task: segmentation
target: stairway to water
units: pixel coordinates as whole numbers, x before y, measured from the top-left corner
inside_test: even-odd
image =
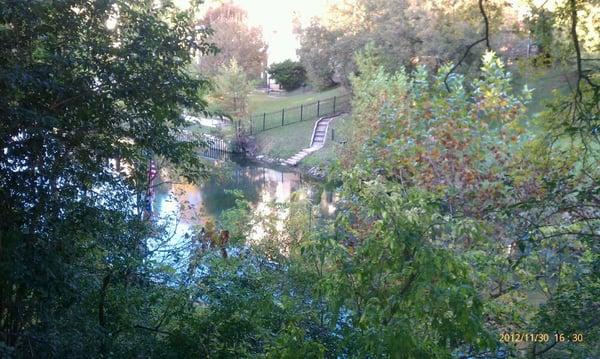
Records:
[[[303,149],[291,157],[282,162],[282,164],[292,166],[296,166],[303,158],[307,156],[311,153],[321,149],[324,145],[329,124],[332,120],[339,116],[334,116],[330,117],[324,117],[319,119],[315,124],[312,135],[309,148]]]

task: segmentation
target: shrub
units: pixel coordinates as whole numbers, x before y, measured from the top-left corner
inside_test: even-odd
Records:
[[[280,63],[275,63],[270,66],[267,73],[280,85],[286,90],[289,91],[296,89],[306,82],[306,70],[299,62],[288,60]]]

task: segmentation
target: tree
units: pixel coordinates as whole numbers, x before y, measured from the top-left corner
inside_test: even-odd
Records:
[[[442,206],[438,224],[431,227],[437,234],[448,226],[455,227],[450,236],[440,241],[439,245],[460,255],[476,279],[473,284],[485,302],[486,327],[491,331],[521,332],[531,330],[570,332],[585,331],[596,343],[599,333],[597,321],[590,319],[599,316],[599,308],[593,305],[591,298],[597,295],[599,254],[597,249],[600,203],[596,195],[600,176],[598,169],[598,133],[591,129],[597,126],[599,95],[597,68],[582,61],[575,29],[568,57],[576,60],[569,65],[576,68],[577,81],[572,84],[572,92],[556,98],[536,120],[536,131],[529,133],[521,126],[529,124],[524,107],[530,91],[525,88],[521,95],[512,89],[510,76],[499,59],[489,53],[484,56],[479,78],[471,81],[448,70],[451,66],[443,66],[433,78],[419,67],[409,75],[405,72],[388,73],[374,48],[357,58],[358,75],[353,78],[354,99],[353,104],[357,144],[349,146],[342,164],[346,166],[341,179],[344,184],[357,183],[347,191],[355,199],[356,193],[376,183],[392,198],[399,183],[398,196],[404,198],[417,188],[435,196]],[[555,341],[551,335],[548,343],[532,343],[524,349],[505,343],[514,356],[582,357],[598,355],[598,346]],[[382,215],[367,211],[366,224],[359,220],[364,203],[343,212],[353,214],[351,232],[356,243],[374,231],[371,223],[387,219]],[[587,5],[574,1],[565,3],[561,12],[572,28],[577,29],[578,7]],[[412,210],[423,213],[425,205],[417,205]],[[470,349],[468,356],[487,352]],[[535,292],[542,299],[532,300]],[[383,198],[376,194],[366,198]]]
[[[220,71],[222,66],[229,64],[234,58],[251,80],[261,79],[267,67],[267,45],[263,39],[262,29],[248,26],[246,22],[247,14],[242,8],[230,3],[223,3],[219,7],[209,10],[205,15],[200,23],[203,26],[210,28],[213,32],[209,41],[213,42],[219,50],[216,55],[200,56],[197,67],[202,74],[215,75]]]
[[[572,43],[570,13],[570,1],[562,0],[550,6],[546,3],[541,3],[538,7],[532,4],[530,13],[526,20],[527,27],[530,32],[533,43],[537,45],[539,57],[547,64],[553,63],[555,65],[568,59],[563,56],[572,52]],[[576,22],[576,29],[578,33],[578,40],[581,51],[592,54],[600,51],[600,31],[594,24],[600,20],[597,10],[597,5],[592,1],[576,1],[577,16],[580,20]]]
[[[151,1],[109,1],[96,2],[66,1],[0,2],[0,109],[2,119],[0,123],[0,205],[0,318],[0,356],[35,357],[93,357],[150,355],[155,337],[149,336],[147,328],[155,328],[161,317],[150,308],[162,290],[152,286],[148,239],[160,237],[160,232],[141,219],[150,159],[159,159],[180,167],[188,179],[197,181],[205,170],[195,153],[197,142],[179,142],[177,138],[185,121],[181,115],[182,107],[203,110],[204,104],[196,95],[205,83],[189,76],[185,66],[191,62],[193,54],[208,50],[205,31],[193,29],[193,10],[183,12],[168,4],[157,6]],[[112,158],[128,165],[128,173],[108,164]],[[173,294],[164,289],[160,301],[169,301]]]
[[[268,70],[268,74],[287,91],[290,91],[298,88],[303,85],[306,79],[306,71],[301,63],[289,60],[286,60],[280,63],[275,63],[270,66]]]
[[[332,69],[353,65],[353,136],[330,183],[339,186],[336,219],[315,218],[309,193],[296,192],[288,205],[276,203],[256,211],[235,192],[236,207],[206,225],[205,238],[213,242],[209,249],[192,240],[191,251],[168,247],[163,227],[141,218],[150,160],[176,167],[189,180],[197,180],[203,172],[195,142],[180,142],[183,108],[205,109],[196,94],[208,85],[186,71],[194,51],[208,52],[207,32],[194,29],[194,11],[179,11],[166,1],[0,1],[0,128],[0,356],[5,357],[301,357],[496,357],[599,357],[600,188],[599,145],[600,83],[593,37],[580,22],[592,1],[568,0],[558,4],[551,22],[569,30],[556,59],[575,74],[571,91],[556,95],[541,114],[531,119],[525,109],[530,90],[516,91],[504,63],[490,51],[484,54],[477,77],[463,76],[449,63],[431,71],[417,64],[391,71],[390,54],[403,54],[402,49],[387,50],[383,32],[360,46],[365,50],[351,62],[336,62]],[[390,17],[404,16],[387,11],[385,6],[417,2],[364,0],[353,16],[370,17],[353,29],[345,26],[338,44],[366,39],[360,35]],[[244,91],[223,103],[239,112],[249,82],[234,58],[221,69],[214,94]],[[549,333],[548,342],[509,342],[500,340],[500,333]],[[492,41],[485,25],[474,46]],[[410,35],[410,25],[378,28]],[[128,165],[128,172],[109,164],[114,158]],[[404,39],[412,51],[424,45]],[[218,234],[221,229],[231,232],[230,241]],[[471,53],[460,47],[456,52],[464,58]],[[261,231],[266,235],[262,243],[255,236]]]
[[[318,89],[325,89],[335,85],[334,77],[335,75],[335,66],[334,57],[336,41],[336,34],[322,26],[317,22],[313,21],[310,26],[304,29],[297,29],[300,42],[300,46],[297,50],[297,54],[300,60],[301,64],[305,67],[309,81]]]
[[[252,83],[248,78],[242,67],[238,63],[234,58],[221,67],[214,80],[214,91],[211,95],[220,110],[226,113],[234,119],[241,119],[247,117],[248,97],[253,88]]]
[[[553,39],[553,18],[549,10],[542,8],[532,8],[532,14],[528,19],[528,26],[531,32],[531,36],[533,41],[537,46],[539,54],[542,58],[548,60],[551,56],[551,51],[554,40]]]
[[[369,44],[377,48],[386,70],[393,72],[403,67],[410,69],[424,63],[435,69],[449,61],[455,62],[464,53],[464,49],[471,43],[473,38],[480,38],[485,31],[481,21],[478,3],[471,1],[456,1],[451,4],[434,1],[394,0],[349,0],[341,3],[331,9],[328,19],[313,23],[305,29],[298,30],[301,47],[297,52],[308,73],[309,79],[316,84],[334,82],[350,87],[349,77],[357,70],[354,56],[356,51],[361,51]],[[509,27],[514,24],[509,17],[503,17],[501,13],[508,11],[501,1],[484,1],[485,11],[489,18],[488,27],[490,33],[495,34],[497,29]],[[475,48],[461,63],[468,65],[479,61],[484,48]]]

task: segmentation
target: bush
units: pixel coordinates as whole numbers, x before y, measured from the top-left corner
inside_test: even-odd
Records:
[[[306,70],[299,62],[288,60],[284,61],[284,62],[272,64],[268,69],[268,74],[280,85],[286,90],[289,91],[296,89],[306,82]]]

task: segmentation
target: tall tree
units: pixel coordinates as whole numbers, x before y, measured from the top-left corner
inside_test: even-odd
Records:
[[[252,80],[260,79],[266,70],[267,62],[267,45],[263,39],[262,29],[258,27],[252,27],[247,24],[247,15],[246,11],[231,3],[223,3],[219,7],[208,10],[200,24],[211,29],[213,33],[210,38],[219,50],[216,55],[201,56],[198,61],[197,67],[203,74],[215,75],[223,65],[227,65],[233,58]]]
[[[449,61],[456,62],[473,39],[482,37],[486,28],[493,34],[497,33],[492,31],[507,25],[502,13],[508,9],[499,1],[481,1],[489,20],[488,26],[484,27],[481,20],[479,3],[472,1],[454,1],[450,3],[442,3],[438,1],[394,0],[347,0],[331,8],[328,17],[319,22],[313,22],[308,28],[299,30],[301,46],[297,53],[308,71],[309,78],[316,84],[333,80],[348,87],[350,75],[357,70],[354,57],[355,52],[370,44],[377,49],[387,70],[396,71],[402,67],[413,68],[419,64],[426,64],[436,68]],[[479,60],[484,48],[474,48],[461,63],[468,65]],[[499,40],[494,39],[500,47]]]
[[[208,48],[205,31],[194,29],[192,10],[182,12],[168,2],[110,0],[89,2],[73,0],[61,1],[3,1],[0,5],[0,185],[0,355],[13,353],[19,357],[87,357],[128,356],[123,350],[133,350],[144,356],[147,331],[143,330],[154,317],[147,309],[142,283],[149,283],[149,277],[146,241],[152,228],[140,219],[150,160],[157,157],[181,167],[189,179],[198,179],[203,167],[194,152],[196,143],[176,140],[184,121],[180,110],[185,107],[203,110],[204,103],[196,95],[205,83],[192,77],[185,71],[194,53],[204,53]],[[128,170],[110,165],[110,159],[118,159]]]
[[[231,59],[228,63],[222,65],[219,71],[214,78],[214,90],[211,96],[220,110],[235,119],[239,119],[243,118],[247,115],[248,105],[248,99],[249,95],[252,90],[252,81],[249,80],[241,65],[235,59]]]
[[[300,61],[306,69],[309,81],[315,86],[320,89],[324,89],[333,86],[335,82],[336,65],[335,60],[336,39],[337,39],[336,33],[327,29],[314,20],[307,28],[296,28],[297,34],[300,40],[300,46],[296,51]]]

